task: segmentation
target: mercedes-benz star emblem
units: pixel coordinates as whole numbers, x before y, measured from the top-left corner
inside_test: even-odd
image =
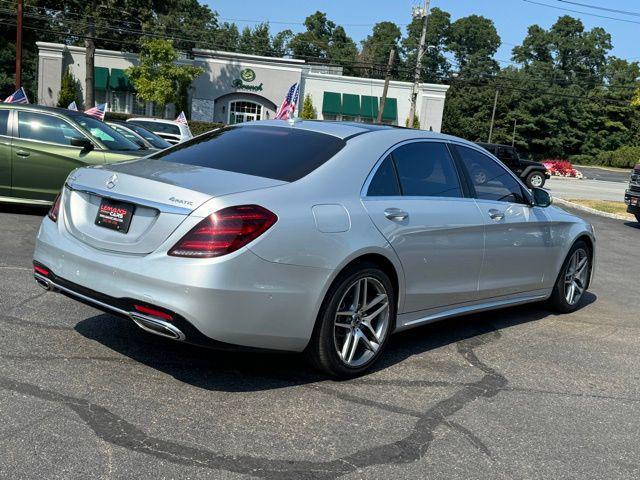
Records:
[[[115,187],[117,183],[118,178],[117,174],[114,173],[113,175],[106,180],[106,185],[108,189],[111,189]]]

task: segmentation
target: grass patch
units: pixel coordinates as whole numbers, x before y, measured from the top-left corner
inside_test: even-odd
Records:
[[[634,220],[634,216],[626,211],[627,206],[624,202],[620,201],[589,200],[579,199],[571,199],[568,201],[603,212],[620,215],[627,217]]]

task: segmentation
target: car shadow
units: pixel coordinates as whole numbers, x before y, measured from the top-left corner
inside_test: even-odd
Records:
[[[640,222],[629,221],[624,223],[625,226],[637,229],[640,229]]]
[[[0,204],[0,213],[18,214],[35,216],[44,217],[47,213],[50,207],[46,206],[38,206],[6,203],[8,204]]]
[[[310,367],[301,354],[289,353],[262,353],[218,351],[177,342],[144,332],[127,319],[106,314],[102,314],[80,321],[74,329],[86,338],[93,340],[132,360],[162,372],[190,385],[208,390],[232,392],[259,391],[283,388],[328,380],[327,376],[317,372]],[[373,372],[383,370],[414,356],[487,333],[502,330],[555,315],[539,303],[496,311],[474,314],[444,320],[392,335],[382,360],[374,367]],[[592,292],[586,292],[582,308],[594,302],[597,298]]]

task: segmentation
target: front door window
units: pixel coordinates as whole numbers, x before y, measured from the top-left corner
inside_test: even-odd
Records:
[[[262,116],[262,106],[256,103],[247,101],[237,101],[235,102],[231,102],[229,110],[229,124],[235,124],[258,120],[261,120]]]

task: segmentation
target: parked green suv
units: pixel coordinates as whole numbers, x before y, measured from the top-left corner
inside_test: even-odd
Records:
[[[86,114],[65,109],[28,105],[0,104],[0,202],[39,204],[50,204],[60,190],[68,174],[77,167],[119,162],[143,156],[149,153],[117,132],[106,124]]]

